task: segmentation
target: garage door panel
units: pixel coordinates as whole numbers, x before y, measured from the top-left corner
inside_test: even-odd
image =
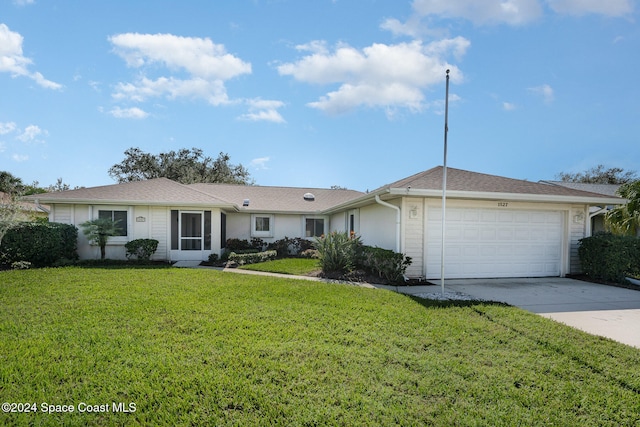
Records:
[[[515,277],[560,276],[561,266],[564,229],[564,214],[559,211],[507,211],[500,209],[458,208],[447,209],[447,220],[445,258],[445,273],[448,278]],[[441,232],[441,209],[431,207],[428,212],[427,227],[427,278],[440,278]],[[456,219],[450,221],[450,216]]]

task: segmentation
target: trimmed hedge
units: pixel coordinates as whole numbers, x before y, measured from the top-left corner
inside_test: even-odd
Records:
[[[41,267],[54,266],[58,264],[78,259],[77,246],[78,229],[73,225],[57,223],[29,222],[23,222],[9,229],[3,238],[0,247],[0,264],[9,265],[21,261],[29,262],[35,267]]]
[[[276,259],[277,255],[277,251],[273,250],[263,251],[265,252],[252,253],[248,253],[240,254],[233,252],[229,254],[228,260],[236,263],[239,265],[251,264],[256,263],[268,261]]]
[[[626,276],[635,275],[637,276],[640,272],[640,239],[636,237],[615,235],[608,233],[599,233],[593,236],[581,239],[580,238],[578,252],[583,273],[588,276],[597,279],[615,282],[624,282]]]
[[[404,255],[404,254],[377,247],[363,246],[360,261],[361,265],[365,270],[377,275],[392,283],[404,282],[404,275],[408,266],[412,263],[412,258]]]
[[[129,260],[132,256],[139,260],[150,260],[151,256],[156,252],[159,242],[158,240],[154,239],[136,239],[126,243],[125,246],[127,252],[126,256]]]

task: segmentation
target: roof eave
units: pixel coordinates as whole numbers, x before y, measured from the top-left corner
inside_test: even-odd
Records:
[[[519,193],[489,192],[462,191],[460,190],[447,190],[447,198],[464,199],[499,200],[507,200],[529,202],[577,203],[593,205],[618,205],[626,203],[626,200],[618,197],[606,197],[608,196],[599,197],[539,194]],[[442,190],[422,189],[392,188],[388,192],[393,195],[406,196],[438,197],[442,197]]]
[[[109,199],[94,199],[76,198],[62,199],[54,198],[50,199],[42,198],[34,198],[34,201],[50,205],[55,204],[73,204],[96,205],[125,205],[148,206],[177,206],[181,207],[194,206],[224,208],[236,208],[236,205],[228,203],[220,203],[212,202],[213,203],[194,202],[155,201],[133,200]]]

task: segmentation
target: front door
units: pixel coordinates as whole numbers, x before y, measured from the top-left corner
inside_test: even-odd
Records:
[[[211,229],[210,218],[210,211],[172,211],[172,240],[171,244],[172,248],[172,252],[171,256],[172,260],[201,260],[206,259],[204,250],[210,250],[210,231],[206,232],[207,225]]]

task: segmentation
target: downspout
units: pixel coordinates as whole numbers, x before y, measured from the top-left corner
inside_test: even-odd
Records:
[[[400,253],[400,246],[401,216],[401,211],[400,207],[394,205],[383,201],[380,199],[379,195],[375,195],[375,201],[379,204],[396,210],[396,253]]]
[[[39,199],[36,199],[35,202],[36,207],[44,212],[48,214],[50,214],[50,210],[46,208],[40,204]]]

